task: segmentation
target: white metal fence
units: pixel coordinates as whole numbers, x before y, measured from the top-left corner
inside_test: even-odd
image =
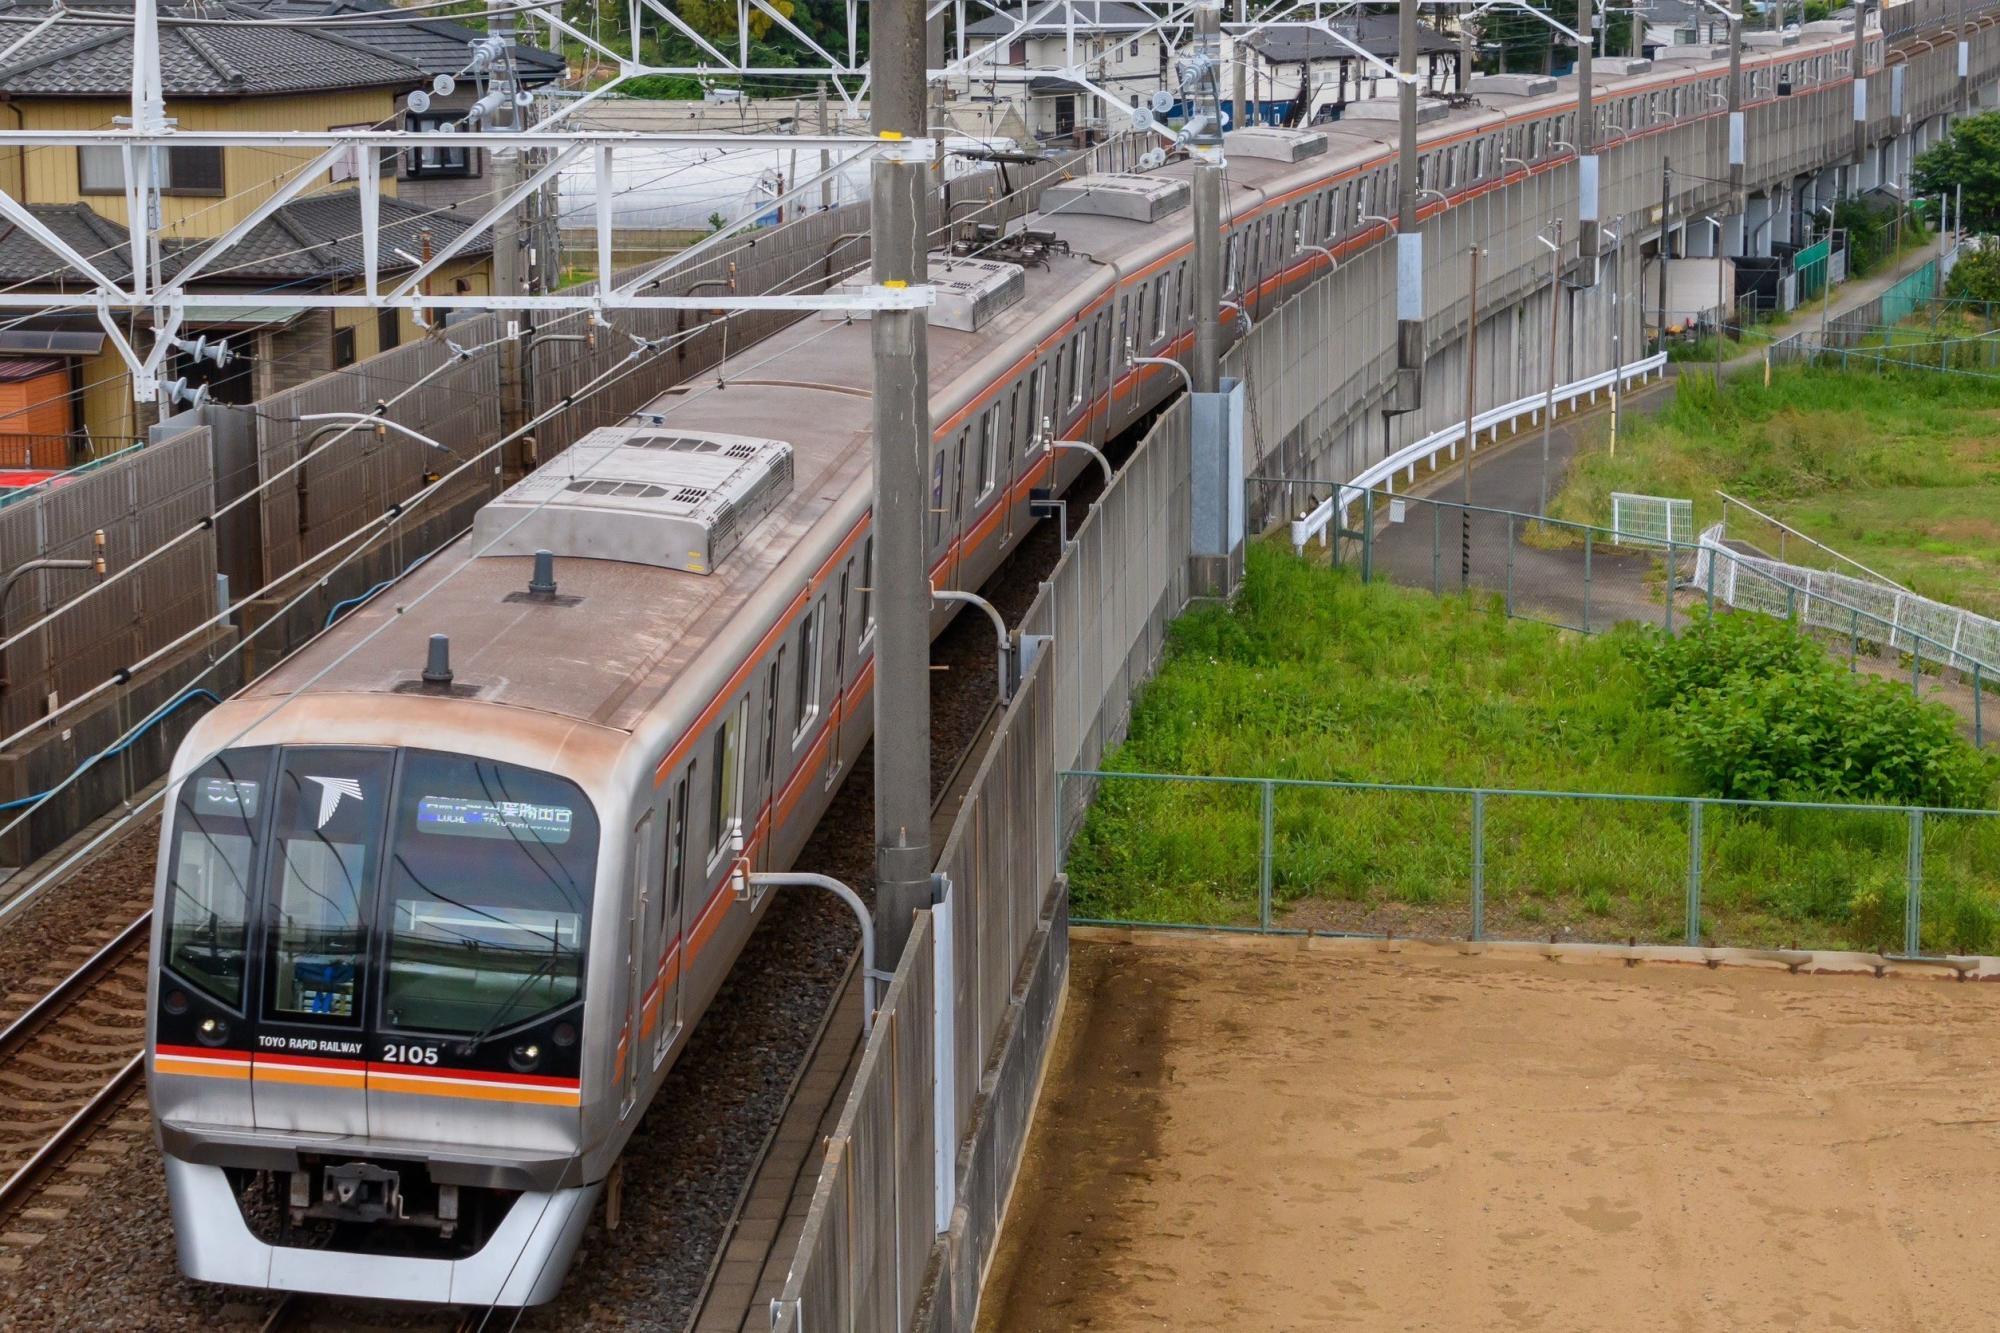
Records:
[[[1613,492],[1612,497],[1612,528],[1616,544],[1660,547],[1693,543],[1695,538],[1693,504],[1691,499],[1639,495]]]
[[[1886,634],[1889,647],[1953,670],[2000,676],[2000,622],[1881,583],[1736,552],[1726,547],[1720,523],[1701,532],[1693,578],[1695,588],[1705,591],[1712,587],[1717,603],[1794,619],[1807,627],[1843,633]]]

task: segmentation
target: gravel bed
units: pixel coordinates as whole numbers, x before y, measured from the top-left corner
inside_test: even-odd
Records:
[[[787,894],[775,900],[637,1129],[626,1154],[621,1227],[613,1234],[594,1218],[559,1297],[545,1307],[489,1320],[495,1329],[683,1329],[760,1144],[782,1115],[785,1095],[859,939],[850,915],[823,894]],[[49,1234],[16,1272],[0,1272],[0,1329],[38,1330],[119,1325],[151,1329],[256,1329],[277,1303],[273,1298],[185,1281],[176,1270],[160,1155],[149,1139],[83,1199],[67,1200],[68,1218],[40,1225]],[[91,927],[109,924],[131,882],[150,883],[158,825],[150,820],[96,860],[70,885],[0,931],[0,990],[39,973],[45,960]],[[935,794],[986,717],[995,693],[994,636],[984,615],[962,613],[934,645],[933,733]],[[872,877],[872,745],[862,750],[798,864],[866,889]],[[1057,553],[1054,524],[1038,524],[983,590],[1011,623],[1025,611]],[[375,1302],[315,1302],[309,1327],[445,1328],[454,1321],[444,1312]],[[1071,488],[1073,528],[1101,486],[1094,468]]]
[[[157,813],[134,820],[127,830],[69,873],[64,883],[44,889],[38,898],[0,926],[0,1025],[12,1020],[26,1005],[8,998],[17,993],[47,989],[33,984],[43,978],[58,978],[74,969],[66,950],[75,944],[106,938],[130,924],[150,902],[158,840]],[[0,891],[7,894],[34,881],[24,873],[18,883]]]

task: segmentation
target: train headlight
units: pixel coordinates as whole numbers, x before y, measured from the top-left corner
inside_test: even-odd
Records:
[[[219,1046],[226,1042],[229,1036],[229,1026],[225,1020],[214,1017],[209,1017],[202,1020],[197,1027],[197,1037],[202,1043],[213,1046]]]
[[[567,1048],[575,1044],[577,1037],[577,1031],[573,1024],[565,1022],[556,1026],[551,1035],[552,1039],[557,1046]]]
[[[170,1014],[179,1015],[185,1013],[190,1005],[190,999],[184,991],[177,989],[172,989],[167,992],[163,1000],[163,1006]]]
[[[509,1063],[517,1072],[528,1072],[538,1065],[542,1055],[541,1047],[535,1042],[516,1044],[509,1053]]]

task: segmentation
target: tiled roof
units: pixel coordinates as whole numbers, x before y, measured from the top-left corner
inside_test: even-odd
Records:
[[[247,284],[317,286],[323,280],[360,276],[363,264],[358,193],[348,190],[309,196],[283,205],[193,280],[199,290]],[[419,205],[384,195],[380,200],[380,268],[384,273],[413,267],[395,251],[421,255],[427,229],[433,254],[465,231],[468,222],[449,213],[431,213]],[[29,206],[36,218],[116,282],[130,277],[124,254],[127,229],[95,213],[87,204]],[[54,285],[57,281],[82,282],[82,277],[18,227],[0,227],[0,283]],[[202,240],[180,240],[163,252],[162,263],[169,276],[207,244]],[[491,252],[490,232],[470,241],[458,254],[474,258]]]
[[[170,98],[255,96],[374,87],[414,88],[429,82],[427,74],[417,65],[337,33],[288,25],[191,27],[162,23],[159,32],[164,93]],[[133,65],[132,25],[66,17],[29,40],[0,67],[0,91],[15,97],[125,97],[130,95]],[[34,13],[32,6],[6,6]],[[203,13],[225,12],[212,6]]]
[[[466,68],[470,43],[483,35],[466,25],[442,18],[416,22],[387,0],[237,0],[241,6],[281,18],[338,17],[344,20],[377,13],[399,14],[398,21],[373,24],[345,21],[329,30],[395,56],[431,74],[461,75]],[[564,59],[556,53],[518,45],[513,48],[516,69],[525,85],[534,86],[559,80],[567,70]]]
[[[1274,25],[1245,40],[1270,63],[1286,63],[1357,58],[1352,48],[1313,28]],[[1393,59],[1398,55],[1398,18],[1392,14],[1366,14],[1332,21],[1328,25],[1378,58]],[[1455,44],[1430,26],[1418,25],[1418,54],[1435,54],[1457,50]]]
[[[120,283],[130,278],[130,269],[122,250],[128,236],[127,229],[102,217],[85,203],[62,205],[29,205],[29,211],[51,232],[94,263],[104,275]],[[55,282],[60,276],[81,281],[81,275],[66,269],[49,250],[17,225],[0,223],[0,281],[11,283]]]
[[[1097,25],[1108,28],[1134,30],[1152,27],[1158,21],[1154,16],[1135,6],[1112,0],[1076,0],[1074,7],[1080,36],[1084,36],[1084,25]],[[967,35],[989,38],[1009,34],[1017,26],[1018,17],[988,13],[984,18],[966,23]],[[1031,30],[1039,35],[1066,31],[1068,20],[1062,6],[1055,6],[1035,19]],[[1039,3],[1030,6],[1031,13],[1041,10],[1043,6]]]
[[[284,205],[217,260],[207,272],[216,279],[274,281],[359,276],[363,270],[358,193],[349,190],[311,195]],[[434,212],[416,204],[385,195],[379,200],[379,264],[383,272],[412,266],[395,253],[399,249],[415,257],[423,254],[423,233],[428,229],[433,253],[463,232],[469,224],[454,214]],[[489,231],[472,240],[459,254],[471,257],[491,252],[491,235]]]

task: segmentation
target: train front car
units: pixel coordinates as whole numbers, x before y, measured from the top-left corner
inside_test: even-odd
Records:
[[[269,710],[247,701],[217,710],[187,741],[166,815],[157,884],[148,1071],[183,1272],[215,1283],[438,1302],[534,1304],[555,1294],[600,1188],[605,1166],[590,1150],[590,1080],[616,1067],[608,1052],[592,1052],[586,1024],[595,899],[608,822],[580,781],[534,764],[381,741],[422,738],[462,744],[473,702],[424,701],[460,717],[460,726],[425,725],[408,700],[394,700],[369,722],[326,728],[343,743],[317,743],[311,707],[245,728]]]

